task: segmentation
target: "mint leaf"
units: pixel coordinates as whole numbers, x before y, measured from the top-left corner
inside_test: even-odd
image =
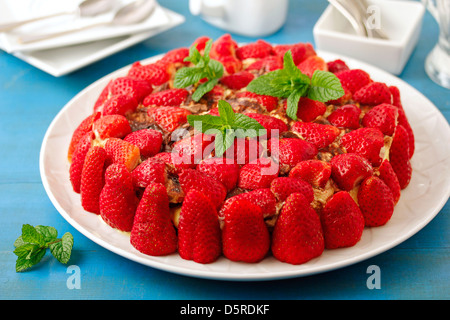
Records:
[[[16,261],[16,272],[21,272],[26,270],[37,264],[42,259],[46,252],[46,248],[42,248],[35,244],[27,243],[23,245],[16,248],[13,252],[19,257]]]
[[[73,237],[70,233],[66,232],[63,236],[60,241],[50,244],[49,249],[50,247],[50,251],[55,258],[60,262],[64,264],[68,262],[70,258],[73,245]]]
[[[188,123],[198,131],[204,133],[209,130],[215,129],[220,131],[222,129],[223,125],[222,119],[219,117],[207,114],[203,115],[188,115],[187,118]]]
[[[45,240],[43,236],[32,226],[28,224],[26,224],[22,226],[22,240],[26,243],[30,243],[40,245],[45,245]]]
[[[219,80],[219,78],[215,78],[199,85],[195,91],[192,95],[192,100],[196,101],[197,103],[203,96],[203,95],[212,90]]]
[[[182,68],[175,74],[174,81],[174,87],[177,88],[185,88],[191,85],[195,84],[203,78],[207,76],[206,75],[202,69],[196,68]]]
[[[345,92],[344,91],[341,84],[339,79],[332,73],[320,70],[316,70],[313,75],[311,79],[311,86],[308,92],[308,98],[322,102],[326,102],[328,101],[337,99],[343,96]]]
[[[43,226],[39,225],[34,228],[38,231],[36,232],[40,233],[44,238],[45,243],[46,242],[50,242],[56,240],[58,235],[58,234],[57,230],[53,227],[47,226]]]
[[[268,95],[276,97],[284,98],[288,97],[291,89],[291,79],[284,70],[276,70],[263,75],[258,77],[253,80],[249,83],[247,87],[247,91],[262,95]]]
[[[256,131],[265,129],[259,122],[254,119],[247,116],[239,113],[240,114],[235,114],[235,118],[234,125],[235,129],[250,130],[254,130]]]
[[[226,102],[223,100],[219,100],[218,105],[218,109],[220,117],[222,120],[224,124],[230,125],[234,124],[235,118],[235,114],[230,104]]]
[[[297,121],[297,117],[298,105],[300,99],[305,93],[308,89],[307,85],[302,87],[300,87],[296,90],[291,93],[287,100],[287,105],[286,114],[292,119]]]

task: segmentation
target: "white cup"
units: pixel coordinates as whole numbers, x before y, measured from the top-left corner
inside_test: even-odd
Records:
[[[190,0],[189,6],[191,14],[200,16],[206,21],[215,26],[230,32],[251,37],[260,37],[269,35],[280,29],[285,24],[288,8],[289,0]]]

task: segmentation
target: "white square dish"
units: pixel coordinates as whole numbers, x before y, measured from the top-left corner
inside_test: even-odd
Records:
[[[388,40],[369,38],[358,36],[344,16],[335,8],[330,4],[314,26],[313,33],[316,47],[320,50],[324,50],[348,56],[370,63],[391,73],[397,75],[401,74],[413,50],[416,45],[421,31],[422,21],[425,10],[424,6],[419,2],[414,1],[382,0],[371,0],[367,2],[374,6],[376,10],[379,10],[380,23],[383,30],[389,38]]]

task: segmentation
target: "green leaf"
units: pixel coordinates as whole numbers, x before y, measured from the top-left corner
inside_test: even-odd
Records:
[[[243,114],[237,113],[239,114],[235,114],[235,119],[234,126],[232,126],[236,129],[251,130],[256,130],[256,131],[265,129],[258,121]]]
[[[218,109],[220,117],[222,120],[223,124],[230,125],[234,124],[235,116],[235,114],[230,104],[223,100],[219,100],[218,105]]]
[[[69,261],[71,254],[73,246],[73,237],[70,233],[66,232],[63,236],[59,242],[54,243],[50,244],[49,249],[50,247],[50,251],[55,258],[62,263],[65,264]]]
[[[223,76],[224,70],[223,66],[219,61],[215,60],[210,60],[208,64],[207,73],[207,75],[208,79],[212,80],[213,79],[220,78]]]
[[[44,241],[48,243],[49,242],[51,242],[57,239],[58,234],[57,230],[54,227],[46,226],[39,225],[34,228],[38,231],[36,232],[40,233],[44,238]]]
[[[206,76],[203,70],[199,68],[193,67],[185,67],[180,69],[179,69],[175,75],[174,82],[174,87],[177,88],[185,88],[191,85],[195,85],[198,81]]]
[[[203,83],[197,87],[195,91],[192,95],[192,100],[196,101],[197,103],[203,96],[203,95],[212,90],[219,80],[220,79],[216,78]]]
[[[326,102],[331,100],[335,100],[343,96],[345,92],[344,91],[341,84],[339,79],[332,73],[320,70],[316,70],[313,75],[311,79],[311,86],[308,92],[308,98],[318,101],[322,102]]]
[[[41,246],[45,245],[45,241],[44,236],[37,231],[36,228],[28,224],[26,224],[22,226],[22,238],[23,242],[28,243],[36,244],[40,246]]]
[[[297,121],[297,117],[298,105],[300,98],[305,94],[303,93],[307,90],[307,86],[304,86],[304,87],[297,90],[291,93],[287,100],[287,105],[286,114],[292,119]]]
[[[276,97],[284,98],[288,97],[291,90],[291,79],[284,70],[276,70],[263,75],[258,77],[253,80],[249,83],[247,87],[247,91],[262,95],[268,95]]]
[[[16,272],[21,272],[27,270],[41,261],[46,252],[46,248],[41,248],[39,249],[36,245],[36,250],[31,250],[25,255],[19,255],[18,259],[16,261],[16,267],[15,265]]]
[[[207,114],[203,115],[188,115],[187,118],[188,123],[196,130],[199,132],[206,133],[206,131],[213,129],[218,130],[220,131],[222,128],[224,123],[223,123],[221,118],[220,117]]]

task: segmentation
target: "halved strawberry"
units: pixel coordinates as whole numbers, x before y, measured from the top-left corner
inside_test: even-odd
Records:
[[[379,104],[386,103],[391,104],[391,93],[388,87],[385,83],[379,82],[370,82],[361,88],[353,94],[353,99],[361,104],[374,106]]]
[[[102,189],[104,185],[104,166],[106,159],[106,152],[102,147],[94,146],[89,151],[86,156],[82,170],[80,192],[81,204],[85,211],[97,214],[100,214],[99,200]]]
[[[231,89],[236,90],[237,90],[241,89],[245,87],[254,79],[254,75],[251,73],[247,71],[240,71],[233,74],[227,75],[226,75],[220,79],[220,83],[226,86]]]
[[[392,136],[394,132],[395,128],[397,124],[398,112],[398,108],[390,104],[386,103],[382,103],[374,107],[366,113],[362,119],[361,123],[364,127],[375,128],[379,129],[384,135]]]
[[[103,220],[110,226],[119,230],[127,232],[131,231],[135,214],[139,201],[135,194],[131,174],[124,164],[112,164],[106,169],[105,176],[105,184],[101,192],[99,200],[100,210],[100,214]]]
[[[277,177],[272,181],[270,185],[270,189],[276,197],[278,201],[282,202],[286,200],[291,194],[296,193],[301,193],[306,199],[310,204],[314,199],[314,192],[312,187],[310,184],[303,180],[291,177]]]
[[[291,130],[300,134],[305,140],[310,142],[316,145],[319,150],[326,147],[336,140],[340,133],[340,130],[334,126],[330,125],[315,123],[311,123],[296,121],[291,128]]]
[[[127,77],[119,77],[112,82],[110,88],[110,95],[118,95],[120,94],[129,95],[135,98],[137,102],[141,102],[146,96],[150,94],[153,89],[151,85],[147,81],[143,80],[137,80]]]
[[[312,76],[316,70],[327,71],[328,69],[327,63],[324,60],[324,59],[316,55],[315,56],[311,56],[307,58],[298,64],[297,66],[300,70],[303,73],[310,77],[312,77]]]
[[[399,108],[398,111],[399,114],[398,119],[398,125],[401,125],[406,131],[408,136],[409,146],[409,158],[411,159],[414,153],[415,149],[415,136],[411,126],[403,109]]]
[[[239,98],[244,98],[256,101],[258,103],[262,106],[269,112],[273,110],[278,107],[278,98],[271,96],[265,95],[261,95],[251,92],[247,91],[244,91],[236,93],[236,97]]]
[[[397,176],[401,189],[405,189],[409,184],[411,180],[412,172],[412,168],[409,156],[410,149],[409,146],[409,136],[407,131],[402,125],[398,125],[396,128],[391,146],[389,153],[389,159],[393,169]]]
[[[181,88],[175,88],[173,89],[168,89],[161,91],[152,93],[145,97],[143,101],[143,106],[180,106],[186,99],[188,95],[188,90]]]
[[[170,73],[168,72],[168,68],[166,64],[162,63],[154,63],[143,65],[138,61],[133,64],[128,72],[127,76],[133,79],[140,80],[144,80],[153,86],[160,86],[170,80]]]
[[[230,56],[234,56],[235,58],[236,50],[238,47],[237,43],[233,40],[230,34],[224,34],[213,42],[212,47],[210,53],[210,57],[213,59],[217,59],[221,57]]]
[[[291,169],[289,173],[289,177],[301,179],[309,183],[314,187],[324,188],[329,179],[331,175],[331,164],[327,162],[319,160],[312,159],[299,162],[296,166]]]
[[[181,258],[188,260],[192,260],[198,263],[206,264],[213,262],[218,259],[222,251],[221,236],[221,232],[216,208],[204,194],[196,190],[191,190],[186,195],[181,208],[178,226],[178,250]]]
[[[243,189],[252,190],[265,188],[269,188],[272,181],[278,176],[279,170],[279,166],[269,158],[260,158],[242,166],[239,174],[238,187]]]
[[[159,127],[168,132],[171,133],[181,125],[187,122],[187,116],[191,114],[191,112],[185,109],[179,107],[169,106],[164,107],[152,107],[148,108],[148,115],[152,117]]]
[[[388,222],[392,216],[394,209],[394,201],[392,193],[389,187],[380,178],[373,176],[366,179],[362,182],[358,192],[358,203],[365,220],[365,226],[372,227],[382,226]]]
[[[280,166],[287,166],[283,169],[289,169],[293,167],[302,161],[311,159],[317,155],[318,151],[316,145],[310,142],[301,139],[295,138],[284,138],[282,139],[271,139],[268,144],[268,148],[273,159],[278,159]]]
[[[134,97],[128,95],[121,94],[110,97],[112,98],[107,99],[103,105],[102,112],[102,116],[108,115],[112,115],[116,114],[126,116],[126,115],[135,111],[138,105],[138,103]]]
[[[272,243],[271,247],[274,257],[280,261],[292,264],[302,264],[312,259],[321,255],[324,250],[324,240],[322,228],[318,214],[313,210],[308,201],[301,193],[294,193],[288,197],[278,218],[275,225],[272,236]]]
[[[73,154],[79,142],[83,137],[86,134],[92,131],[92,127],[94,122],[101,117],[101,113],[97,112],[94,112],[94,113],[85,118],[77,127],[74,131],[71,138],[70,144],[68,150],[68,159],[71,163]]]
[[[75,193],[80,193],[82,171],[84,164],[85,159],[87,154],[91,148],[94,137],[94,134],[91,132],[87,132],[78,142],[75,149],[73,153],[72,160],[69,170],[69,176],[71,184],[73,189]]]
[[[356,153],[361,155],[368,159],[373,166],[380,166],[382,159],[380,155],[381,150],[384,146],[384,135],[379,129],[375,128],[360,128],[343,135],[340,140],[342,148],[343,146],[347,151],[349,153]]]
[[[272,45],[271,45],[265,41],[260,39],[255,42],[247,44],[241,46],[236,49],[236,55],[238,59],[243,60],[251,58],[263,58],[268,56],[271,55],[273,48],[272,50]]]
[[[306,97],[301,97],[298,103],[298,106],[297,117],[304,122],[310,122],[314,120],[318,117],[322,115],[326,112],[326,105],[323,103],[319,101],[312,100]]]
[[[203,193],[207,197],[208,197],[216,208],[219,208],[223,203],[225,199],[227,192],[225,186],[219,181],[213,178],[205,173],[192,169],[184,169],[179,175],[179,181],[182,189],[185,194],[192,190],[196,190]]]
[[[100,118],[93,123],[92,129],[98,139],[103,140],[110,138],[123,138],[127,135],[132,132],[131,126],[126,117],[122,115],[115,114],[113,115],[107,115]]]
[[[156,158],[148,158],[137,166],[131,173],[133,180],[134,187],[145,188],[150,184],[153,183],[158,183],[165,184],[167,179],[167,175],[166,166],[164,162],[160,159]]]
[[[352,69],[348,70],[345,70],[338,73],[336,75],[339,79],[343,87],[344,86],[353,94],[363,87],[368,84],[372,81],[369,74],[363,70],[359,69]]]
[[[377,170],[380,179],[382,179],[390,189],[393,195],[394,203],[396,205],[401,195],[401,189],[399,181],[396,174],[391,165],[388,159],[384,160],[380,166]]]
[[[240,261],[250,263],[261,261],[267,254],[270,248],[270,236],[262,214],[261,208],[247,200],[241,199],[232,202],[223,212],[224,218],[224,223],[222,233],[223,255],[232,261]]]
[[[140,160],[140,152],[138,147],[130,143],[118,138],[110,138],[106,140],[105,149],[109,163],[123,164],[130,172],[137,166]]]
[[[316,55],[316,53],[312,44],[308,43],[295,43],[297,44],[278,45],[274,46],[273,50],[276,55],[282,58],[284,57],[285,53],[289,50],[290,50],[293,58],[294,64],[297,65],[307,58]]]
[[[338,59],[331,61],[327,62],[328,70],[328,71],[336,74],[337,73],[342,71],[349,70],[349,68],[345,62],[346,61],[344,61],[340,59]]]
[[[352,153],[347,153],[334,156],[331,160],[331,176],[341,189],[348,191],[352,190],[354,188],[364,180],[364,179],[373,175],[373,169],[371,165],[366,158],[358,154]]]
[[[151,129],[142,129],[133,132],[127,135],[124,140],[138,147],[140,151],[141,156],[146,158],[151,157],[155,155],[161,151],[163,140],[161,132]]]
[[[339,191],[332,196],[327,202],[320,214],[320,218],[323,230],[326,248],[331,249],[354,246],[361,238],[365,224],[364,217],[360,209],[348,192],[344,191]]]
[[[227,159],[213,157],[202,160],[198,165],[196,170],[207,174],[213,178],[219,181],[226,187],[227,191],[231,191],[236,187],[240,169],[239,165],[232,161],[227,161]]]
[[[352,104],[348,104],[339,107],[328,116],[327,119],[333,125],[340,128],[357,129],[360,127],[360,119],[361,109],[356,106],[357,105]]]
[[[254,71],[252,70],[258,71],[264,74],[264,73],[273,71],[281,69],[283,69],[283,59],[282,55],[281,57],[276,55],[272,56],[273,55],[263,58],[259,59],[248,65],[245,69],[247,71]]]
[[[178,241],[175,229],[170,218],[169,203],[167,193],[165,188],[162,184],[152,183],[145,190],[137,208],[130,235],[130,242],[132,246],[142,253],[153,256],[164,256],[173,253],[177,250],[177,243]]]
[[[229,56],[220,56],[214,59],[220,62],[223,66],[225,71],[225,74],[233,74],[237,72],[241,71],[243,66],[241,61],[236,57],[232,55],[227,55]]]
[[[196,46],[197,50],[200,52],[202,52],[204,49],[206,45],[206,44],[211,38],[207,36],[201,36],[194,40],[194,41],[191,46]]]

